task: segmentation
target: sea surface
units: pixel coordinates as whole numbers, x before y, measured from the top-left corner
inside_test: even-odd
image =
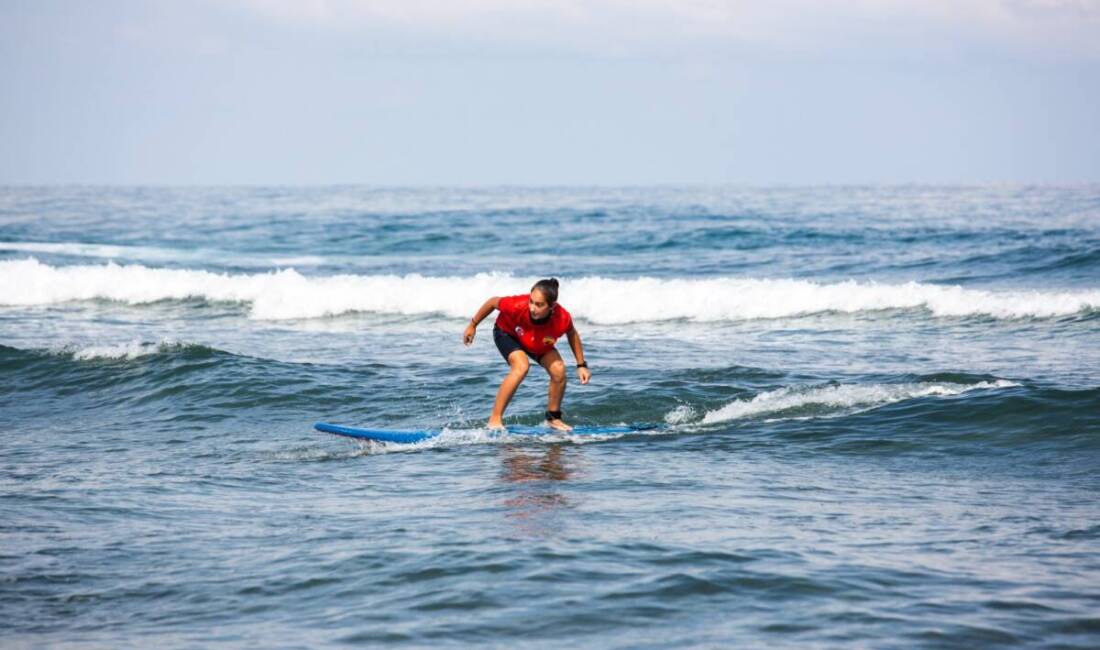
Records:
[[[539,648],[1100,648],[1100,185],[943,187],[374,188],[370,187],[5,187],[0,194],[0,644],[6,648],[280,647]],[[574,425],[653,424],[654,430],[622,435],[508,436],[483,429],[505,368],[486,321],[470,349],[460,343],[465,323],[488,296],[526,293],[536,279],[560,278],[562,304],[573,313],[594,375],[589,386],[570,379],[564,411]],[[315,420],[355,426],[445,430],[437,439],[415,445],[369,444],[313,431]],[[539,424],[545,405],[546,375],[534,367],[506,415],[511,424]]]

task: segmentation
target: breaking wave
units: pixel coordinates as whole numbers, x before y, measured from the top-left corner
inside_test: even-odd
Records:
[[[712,424],[744,418],[772,416],[805,417],[850,413],[909,399],[931,396],[944,397],[958,395],[969,391],[1017,387],[1017,383],[1002,379],[971,384],[963,384],[948,382],[921,382],[897,384],[876,384],[864,385],[848,384],[802,387],[786,387],[761,393],[750,399],[737,400],[704,414],[702,424]]]
[[[202,299],[246,304],[252,318],[270,320],[317,318],[355,312],[468,317],[487,296],[526,292],[536,279],[501,273],[483,273],[471,276],[357,275],[305,276],[293,269],[251,274],[231,274],[189,269],[166,269],[120,264],[53,266],[31,259],[0,262],[0,305],[45,305],[88,300],[110,300],[134,305],[167,300]],[[878,310],[923,309],[938,317],[986,316],[1001,319],[1058,317],[1100,310],[1100,290],[1057,291],[1015,290],[996,291],[911,282],[899,284],[848,281],[828,283],[792,279],[712,278],[620,278],[582,277],[564,281],[563,302],[574,315],[594,323],[607,324],[683,319],[706,322],[787,317],[826,312],[852,313]]]

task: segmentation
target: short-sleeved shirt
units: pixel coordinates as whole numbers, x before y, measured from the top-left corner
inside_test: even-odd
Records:
[[[538,357],[552,349],[557,339],[572,328],[572,318],[568,311],[558,303],[554,305],[550,316],[546,322],[536,323],[532,321],[529,309],[529,293],[500,298],[498,305],[499,314],[495,324],[503,331],[517,340],[525,350]]]

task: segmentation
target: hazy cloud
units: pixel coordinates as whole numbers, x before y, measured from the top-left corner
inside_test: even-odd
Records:
[[[397,30],[414,35],[433,35],[528,44],[533,47],[561,47],[603,53],[641,54],[674,46],[742,45],[788,54],[818,54],[831,51],[852,51],[871,46],[936,52],[952,48],[991,47],[1018,54],[1091,58],[1100,56],[1100,0],[842,0],[826,3],[810,0],[784,0],[769,3],[741,0],[467,0],[463,2],[423,0],[238,0],[249,12],[286,24],[352,32],[359,30]]]
[[[473,0],[469,2],[416,0],[136,0],[0,2],[0,142],[0,182],[390,183],[907,182],[1068,182],[1100,178],[1100,73],[1100,0],[866,0],[747,2],[732,0]]]

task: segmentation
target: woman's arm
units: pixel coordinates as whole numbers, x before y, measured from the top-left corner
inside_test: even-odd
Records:
[[[465,346],[470,346],[473,342],[475,337],[478,324],[488,316],[491,312],[499,307],[500,297],[494,296],[488,299],[477,311],[465,330],[463,339]]]
[[[569,344],[578,365],[577,373],[581,384],[587,384],[591,378],[591,373],[586,364],[583,349],[583,345],[578,331],[572,326],[566,334]],[[580,364],[584,364],[583,368]]]

